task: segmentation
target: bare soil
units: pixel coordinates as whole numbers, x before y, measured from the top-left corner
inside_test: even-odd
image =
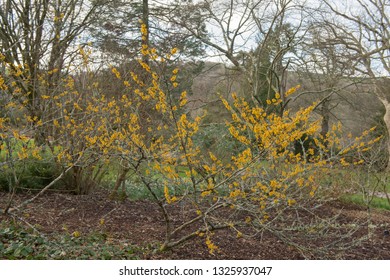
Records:
[[[155,252],[156,245],[164,240],[165,226],[157,205],[150,201],[134,201],[126,200],[122,202],[107,199],[107,193],[100,191],[89,195],[73,195],[53,193],[44,195],[30,204],[18,215],[25,225],[32,225],[43,234],[47,235],[64,234],[77,231],[83,234],[92,234],[98,232],[104,232],[114,242],[124,242],[141,248],[139,257],[143,259],[278,259],[303,259],[303,255],[295,248],[286,244],[268,232],[261,236],[237,238],[235,234],[228,229],[216,232],[212,241],[218,246],[219,251],[213,255],[210,254],[203,239],[195,238],[178,247],[166,252]],[[390,211],[380,210],[372,210],[372,237],[356,246],[348,249],[342,255],[330,252],[321,259],[390,259],[390,237],[387,233],[390,228]],[[325,215],[331,216],[342,209],[342,218],[345,223],[353,223],[360,219],[367,219],[367,209],[360,206],[338,202],[324,206],[320,211]],[[9,194],[0,192],[0,209],[4,209]],[[25,200],[32,195],[18,194],[15,198],[16,203]],[[361,236],[367,234],[367,228],[358,232]],[[9,219],[8,215],[0,215],[0,220]],[[305,242],[305,236],[301,236],[301,242]],[[104,218],[104,224],[100,223]]]

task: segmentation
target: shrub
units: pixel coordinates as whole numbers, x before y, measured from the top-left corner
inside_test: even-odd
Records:
[[[323,232],[335,235],[341,242],[335,243],[341,251],[347,241],[334,227],[335,217],[323,217],[313,210],[327,199],[324,190],[338,186],[324,184],[323,174],[328,174],[328,170],[362,164],[365,159],[349,162],[345,159],[353,153],[363,154],[379,139],[367,141],[368,131],[344,146],[339,139],[341,125],[334,125],[326,136],[321,136],[319,123],[310,119],[316,104],[293,113],[288,110],[268,110],[281,104],[282,98],[294,93],[299,87],[293,88],[266,101],[268,109],[252,104],[233,93],[231,102],[220,98],[230,116],[223,127],[216,127],[209,130],[201,128],[205,116],[191,117],[188,106],[187,91],[178,93],[178,67],[163,75],[158,74],[157,69],[167,69],[167,60],[157,54],[155,50],[143,45],[138,63],[145,73],[120,73],[115,67],[111,67],[111,72],[126,88],[127,92],[121,96],[91,95],[76,90],[74,77],[66,76],[63,90],[41,98],[54,114],[41,121],[37,116],[27,116],[25,121],[38,131],[45,132],[46,145],[22,145],[21,150],[15,149],[9,153],[6,162],[14,173],[24,171],[13,163],[26,163],[31,156],[40,161],[43,147],[49,147],[48,162],[54,162],[61,173],[53,182],[62,177],[70,188],[75,188],[77,193],[88,193],[104,172],[105,168],[114,162],[119,165],[114,192],[122,185],[128,174],[147,190],[158,206],[165,223],[165,238],[159,250],[166,250],[183,243],[192,238],[203,238],[212,255],[218,250],[212,239],[215,230],[229,229],[239,237],[245,234],[261,234],[266,231],[304,252],[309,245],[296,242],[295,237],[311,229],[310,239],[323,243]],[[27,139],[19,130],[8,126],[9,132],[1,137],[23,141]],[[312,144],[302,146],[299,152],[294,151],[294,143],[303,142],[310,137]],[[186,219],[179,225],[176,218],[185,206],[187,212]],[[100,93],[92,78],[86,88],[91,88]],[[42,177],[44,168],[28,170]],[[84,62],[89,59],[81,48],[80,53]],[[323,244],[326,248],[337,250],[330,244]],[[174,55],[177,50],[173,49],[166,57]],[[314,247],[307,250],[318,250],[318,243]],[[201,148],[202,138],[207,140]]]
[[[40,190],[51,182],[59,175],[59,171],[55,167],[55,163],[51,162],[42,161],[38,161],[30,158],[25,160],[14,167],[14,170],[10,169],[5,169],[0,175],[0,187],[4,190],[8,191],[14,187],[18,190]],[[15,182],[15,174],[16,174],[18,182]]]

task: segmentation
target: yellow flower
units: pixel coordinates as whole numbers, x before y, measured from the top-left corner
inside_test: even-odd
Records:
[[[289,206],[293,206],[296,202],[296,200],[292,199],[288,199],[288,201],[287,201]]]
[[[300,87],[300,85],[295,86],[297,87],[293,87],[288,90],[285,94],[286,97],[292,94],[297,91]]]
[[[201,194],[202,197],[205,197],[211,194],[213,192],[210,190],[205,190],[207,191],[202,191]]]
[[[146,24],[142,23],[141,26],[141,34],[144,36],[146,36],[148,32]]]
[[[119,79],[121,78],[121,76],[119,72],[116,68],[113,67],[111,70],[114,75]]]
[[[164,195],[167,202],[169,204],[172,202],[169,194],[169,190],[167,186],[164,186]]]
[[[340,161],[341,165],[344,166],[348,166],[351,165],[347,162],[346,161],[344,158],[341,158]]]
[[[218,248],[210,239],[210,237],[207,237],[206,240],[206,244],[209,250],[209,253],[212,255],[214,255],[214,252],[219,249]]]
[[[303,178],[300,178],[296,179],[296,181],[299,187],[302,187],[304,184],[304,179]]]

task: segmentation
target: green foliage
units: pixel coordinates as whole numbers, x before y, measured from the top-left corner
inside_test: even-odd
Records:
[[[238,140],[231,136],[228,129],[225,124],[220,123],[210,123],[212,124],[205,125],[201,127],[198,133],[194,138],[194,143],[201,148],[202,151],[212,151],[218,158],[223,159],[230,160],[233,153],[239,152],[243,151],[245,147]]]
[[[389,156],[390,156],[386,146],[389,136],[387,132],[386,125],[383,119],[383,115],[386,113],[382,109],[379,115],[378,113],[374,118],[374,122],[372,125],[376,127],[376,128],[372,135],[373,138],[378,137],[382,137],[381,141],[375,144],[375,146],[364,156],[369,159],[377,170],[381,170],[385,169],[388,161]]]
[[[359,205],[366,206],[372,208],[376,208],[380,209],[389,210],[390,212],[390,205],[389,201],[385,198],[377,197],[373,197],[367,200],[367,199],[364,195],[360,194],[353,194],[349,195],[344,195],[341,199],[342,201]]]
[[[15,165],[14,170],[10,168],[4,168],[0,175],[0,189],[7,191],[11,188],[15,187],[18,189],[23,189],[38,190],[43,188],[55,179],[59,174],[59,172],[54,163],[49,161],[39,160],[29,158],[23,161],[24,162],[19,162]],[[15,182],[14,171],[17,175],[18,182]]]
[[[3,148],[0,152],[0,190],[8,191],[13,189],[18,190],[41,190],[49,184],[60,175],[64,167],[56,161],[56,156],[63,150],[60,146],[56,146],[51,149],[46,146],[37,147],[35,139],[18,139],[12,138],[3,143]],[[82,167],[76,166],[50,189],[69,191],[78,194],[84,194],[89,192],[98,183],[100,175],[106,171],[98,165]]]
[[[1,142],[2,148],[0,151],[0,190],[4,190],[7,191],[14,188],[17,190],[22,189],[38,190],[44,187],[60,174],[60,172],[52,158],[51,152],[47,150],[43,151],[36,149],[35,142],[33,139],[18,139],[12,138],[7,141]],[[26,153],[26,150],[36,151],[35,156],[31,153]],[[19,159],[19,156],[23,156],[23,160]]]
[[[118,58],[122,60],[136,55],[141,47],[142,41],[138,33],[138,25],[140,19],[149,21],[148,33],[148,42],[151,47],[157,48],[160,53],[167,53],[174,47],[181,49],[181,55],[191,59],[204,55],[204,46],[200,41],[189,35],[185,29],[178,26],[173,27],[173,23],[164,21],[163,15],[178,13],[177,3],[171,3],[162,7],[156,3],[147,5],[149,12],[145,12],[142,1],[129,1],[117,0],[115,1],[107,1],[105,4],[105,11],[96,16],[89,29],[95,44],[101,51],[109,54],[114,59]],[[198,25],[199,19],[186,17],[187,22],[192,22]],[[205,30],[199,28],[198,32],[205,32]],[[111,21],[113,17],[117,20],[115,22]]]
[[[332,170],[328,177],[333,184],[340,186],[340,192],[338,196],[342,201],[359,205],[365,206],[369,208],[376,208],[390,210],[390,200],[387,198],[390,197],[390,178],[387,173],[374,171],[364,166],[358,166],[360,167],[349,168],[342,170]]]
[[[135,184],[134,182],[130,182],[132,183],[126,185],[126,189],[129,196],[128,198],[131,200],[137,201],[138,200],[153,200],[154,198],[145,186],[140,184]],[[163,191],[163,190],[156,189],[157,192],[156,195],[162,198],[163,196],[164,198]]]
[[[17,225],[2,222],[0,229],[0,259],[102,259],[106,260],[111,259],[138,259],[137,255],[138,249],[126,243],[113,243],[105,234],[97,233],[77,237],[67,234],[59,236],[47,237],[43,237],[28,230],[23,229]]]

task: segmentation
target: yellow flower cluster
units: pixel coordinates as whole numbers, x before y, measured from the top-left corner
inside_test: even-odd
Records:
[[[0,74],[0,90],[2,90],[6,91],[8,88],[8,87],[5,83],[4,79]]]
[[[325,173],[327,164],[350,165],[347,159],[338,157],[334,160],[324,155],[335,153],[339,156],[345,156],[352,150],[364,152],[380,139],[365,140],[370,131],[357,138],[345,149],[339,140],[341,125],[336,123],[326,136],[319,135],[319,121],[312,121],[311,116],[316,104],[293,113],[287,110],[282,113],[269,113],[267,109],[252,104],[234,94],[232,104],[222,97],[223,106],[232,114],[226,126],[236,145],[225,158],[219,157],[218,152],[202,151],[196,143],[204,116],[191,117],[186,107],[188,103],[187,92],[178,93],[179,68],[175,68],[165,76],[158,75],[157,64],[162,62],[164,67],[171,66],[169,61],[159,60],[155,50],[144,44],[139,51],[149,59],[138,59],[140,72],[132,71],[127,81],[127,74],[111,66],[111,72],[124,86],[124,93],[115,96],[105,95],[100,84],[90,76],[83,93],[71,75],[61,81],[61,91],[46,92],[36,98],[51,115],[44,118],[30,113],[24,115],[22,123],[29,129],[43,128],[49,135],[45,141],[49,142],[53,157],[60,165],[78,167],[108,165],[111,161],[130,169],[151,192],[160,187],[155,196],[164,200],[163,206],[189,198],[198,217],[206,221],[217,207],[248,210],[253,216],[244,218],[247,224],[267,223],[271,216],[287,207],[293,207],[317,194],[319,183],[318,175]],[[1,137],[10,137],[22,143],[15,154],[21,161],[31,156],[40,161],[45,147],[29,145],[30,139],[19,130],[11,130],[8,118],[0,118]],[[4,109],[9,111],[20,110],[23,114],[31,96],[23,96],[23,102],[9,102]],[[281,103],[283,98],[294,93],[300,86],[296,86],[285,93],[277,93],[267,103],[272,107]],[[313,137],[313,144],[301,153],[294,153],[293,148],[296,141],[307,141]],[[207,234],[206,245],[212,255],[218,248],[211,240],[207,227],[198,231],[200,237]],[[79,52],[86,65],[90,53],[84,48],[80,48]],[[148,28],[142,23],[141,32],[145,42]],[[40,77],[43,85],[54,71]],[[15,74],[21,75],[26,68],[16,66]],[[0,89],[6,89],[6,81],[0,76]],[[177,55],[177,48],[170,51],[166,58]],[[352,164],[362,164],[364,159],[358,158]],[[243,235],[237,230],[237,238]]]
[[[319,121],[311,121],[310,116],[316,104],[299,110],[293,114],[286,110],[282,115],[275,113],[268,113],[261,107],[249,105],[243,98],[239,98],[236,94],[232,94],[233,104],[222,98],[222,102],[227,110],[231,112],[232,121],[227,123],[231,135],[247,148],[232,157],[234,165],[230,174],[235,174],[239,169],[241,183],[236,182],[230,185],[230,191],[227,197],[236,204],[240,203],[236,198],[243,198],[259,203],[259,208],[262,212],[269,207],[278,207],[278,205],[286,205],[292,208],[297,202],[296,194],[306,193],[307,196],[314,196],[318,187],[313,175],[317,169],[322,167],[326,161],[320,159],[320,155],[316,155],[312,147],[306,150],[306,155],[294,154],[291,150],[295,142],[303,137],[313,137],[319,133],[320,128]],[[281,95],[277,92],[272,100],[268,100],[268,104],[278,105],[281,101]],[[299,85],[286,92],[284,96],[292,95],[299,87]],[[268,221],[268,216],[265,212],[260,222]],[[258,157],[266,162],[257,162]],[[261,181],[253,182],[253,177]],[[337,141],[331,141],[333,146]],[[242,186],[247,190],[243,192]]]
[[[209,250],[209,253],[212,255],[214,255],[215,251],[217,251],[219,249],[218,246],[217,246],[211,241],[210,236],[207,236],[206,240],[206,244]]]

